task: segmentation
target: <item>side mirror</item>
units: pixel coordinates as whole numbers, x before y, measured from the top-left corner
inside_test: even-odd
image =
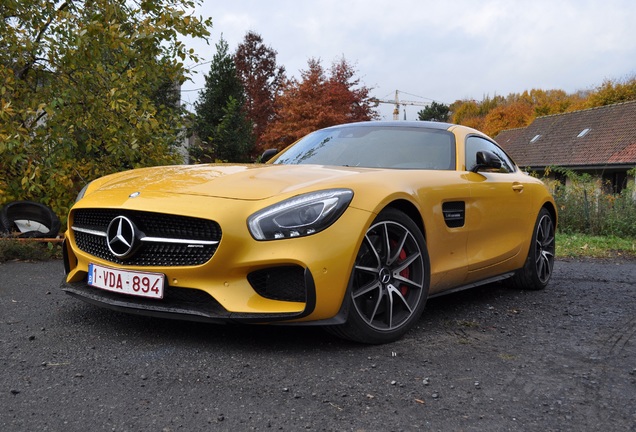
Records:
[[[476,155],[476,162],[475,166],[470,170],[476,174],[479,170],[486,169],[500,169],[502,165],[501,161],[498,156],[491,152],[487,151],[479,151]]]
[[[278,151],[277,149],[268,149],[264,151],[261,156],[261,162],[264,163],[268,161],[275,155],[279,152]]]

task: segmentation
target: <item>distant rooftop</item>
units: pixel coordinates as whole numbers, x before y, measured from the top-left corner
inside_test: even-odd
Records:
[[[567,167],[622,165],[636,165],[636,100],[623,103],[536,118],[528,127],[512,129],[500,132],[495,138],[498,142],[520,167],[543,167],[553,165]]]

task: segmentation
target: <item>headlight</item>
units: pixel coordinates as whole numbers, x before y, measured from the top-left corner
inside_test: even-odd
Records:
[[[257,240],[271,240],[307,236],[324,230],[336,221],[347,208],[353,197],[353,191],[346,189],[334,189],[310,193],[291,198],[266,208],[255,213],[248,218],[248,226],[251,234]]]
[[[80,191],[77,196],[75,202],[77,202],[83,198],[88,187],[89,187],[90,183],[90,182],[84,186]]]

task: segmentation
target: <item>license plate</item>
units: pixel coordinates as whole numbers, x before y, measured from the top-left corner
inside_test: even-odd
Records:
[[[158,299],[162,299],[164,294],[164,275],[160,273],[154,273],[116,269],[90,263],[89,266],[88,285],[105,290],[131,295]]]

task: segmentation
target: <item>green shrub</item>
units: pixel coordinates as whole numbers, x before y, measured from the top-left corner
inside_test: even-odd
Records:
[[[557,182],[553,187],[553,192],[559,213],[559,231],[568,234],[576,233],[601,236],[614,236],[626,238],[636,238],[636,188],[632,182],[618,194],[609,192],[610,187],[600,178],[585,174],[580,174],[561,168],[552,169],[563,174],[569,180],[567,186]]]

